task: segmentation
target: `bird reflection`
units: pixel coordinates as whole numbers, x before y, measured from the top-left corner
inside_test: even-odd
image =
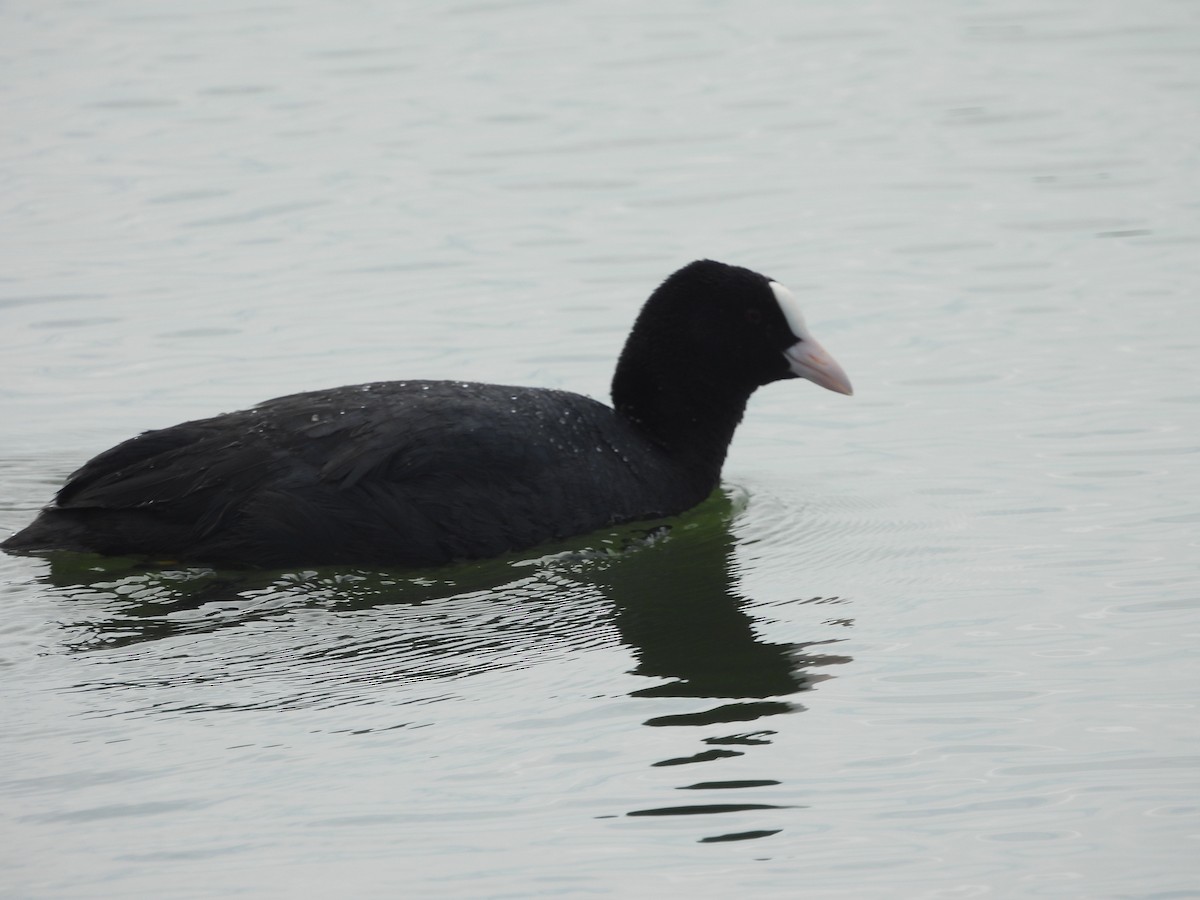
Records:
[[[594,578],[613,605],[615,622],[623,641],[632,649],[638,661],[634,674],[672,680],[637,690],[631,696],[728,698],[758,701],[726,704],[693,715],[661,717],[647,722],[652,725],[705,725],[720,722],[742,722],[799,708],[795,703],[764,699],[798,694],[830,676],[812,670],[849,661],[848,657],[814,652],[815,646],[834,642],[775,643],[762,640],[755,633],[753,620],[743,607],[748,603],[737,591],[734,567],[735,540],[729,528],[733,517],[730,497],[721,494],[706,504],[709,515],[688,521],[668,540],[659,541],[651,552],[629,553]]]
[[[648,682],[629,693],[632,698],[674,698],[700,706],[644,719],[644,726],[694,728],[698,745],[692,753],[647,762],[654,767],[684,766],[743,756],[776,738],[766,720],[805,709],[794,698],[828,677],[828,667],[849,662],[849,657],[825,652],[829,639],[781,644],[757,636],[750,601],[739,592],[735,560],[734,503],[722,492],[693,512],[655,528],[629,527],[559,548],[546,557],[496,560],[420,572],[399,573],[328,570],[289,572],[221,572],[200,568],[166,568],[72,554],[54,554],[44,578],[60,596],[78,603],[64,643],[72,651],[111,649],[186,634],[211,633],[213,665],[221,665],[218,631],[255,626],[272,630],[299,606],[325,608],[330,621],[302,634],[294,630],[291,651],[279,659],[280,672],[314,663],[344,691],[353,691],[356,678],[374,684],[465,677],[480,671],[529,664],[529,652],[569,651],[613,640],[609,622],[637,661],[632,672]],[[730,790],[753,789],[753,800],[779,783],[772,778],[704,780],[679,786],[705,802],[658,806],[626,812],[628,816],[676,816],[748,813],[783,808],[775,804],[713,802]],[[780,829],[762,828],[707,836],[704,841],[744,840],[771,835]],[[315,677],[306,686],[325,697],[332,692]],[[328,636],[336,619],[342,638],[335,646]]]
[[[632,692],[633,697],[703,698],[723,701],[699,710],[652,717],[643,724],[653,727],[707,727],[757,722],[765,718],[801,710],[805,707],[788,698],[831,676],[818,671],[824,667],[849,662],[849,657],[815,651],[816,646],[833,642],[775,643],[759,639],[736,584],[734,565],[735,541],[729,527],[733,517],[727,496],[710,502],[712,516],[690,519],[668,540],[660,541],[651,552],[632,552],[594,576],[597,583],[613,604],[615,621],[621,637],[637,656],[636,674],[663,681]],[[679,766],[741,756],[752,746],[770,743],[774,731],[759,728],[703,738],[704,749],[692,755],[659,760],[653,766]],[[673,816],[736,813],[783,808],[775,804],[707,802],[628,811],[627,816]],[[772,787],[780,783],[769,778],[683,784],[682,789],[708,791]],[[756,829],[708,836],[702,842],[745,840],[771,836],[781,829]]]
[[[796,667],[793,657],[796,645],[764,642],[754,634],[752,618],[742,609],[743,601],[734,591],[732,570],[733,540],[726,526],[699,535],[679,534],[675,539],[662,541],[650,552],[632,553],[602,571],[596,581],[614,605],[616,625],[624,642],[632,649],[639,661],[634,674],[673,680],[641,689],[634,696],[762,698],[787,695],[807,689],[811,676]],[[763,711],[785,704],[757,704]]]

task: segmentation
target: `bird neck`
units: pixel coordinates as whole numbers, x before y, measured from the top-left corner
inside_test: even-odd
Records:
[[[715,487],[733,435],[743,416],[751,391],[700,376],[688,377],[679,372],[665,373],[660,376],[642,366],[619,365],[612,384],[613,408],[638,430],[682,464]]]

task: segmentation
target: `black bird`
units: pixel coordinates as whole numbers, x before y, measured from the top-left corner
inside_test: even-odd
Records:
[[[790,292],[777,282],[748,269],[702,259],[670,275],[645,303],[620,356],[612,383],[612,408],[578,394],[557,390],[447,381],[389,381],[284,396],[247,409],[143,433],[99,455],[76,471],[35,521],[0,545],[9,552],[66,550],[251,567],[332,564],[423,566],[498,555],[619,523],[675,515],[703,501],[716,487],[731,439],[755,388],[795,376],[847,395],[853,392],[844,371],[808,332]]]

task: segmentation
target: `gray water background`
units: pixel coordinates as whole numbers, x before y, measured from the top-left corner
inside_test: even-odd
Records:
[[[793,381],[760,391],[731,450],[724,495],[650,542],[629,531],[580,540],[571,553],[426,573],[283,572],[249,585],[199,570],[145,571],[0,557],[0,894],[7,897],[415,896],[1200,897],[1197,719],[1200,177],[1200,5],[1193,0],[821,2],[170,3],[17,1],[0,9],[0,529],[21,527],[79,462],[136,432],[306,389],[385,378],[457,378],[560,387],[604,397],[613,362],[640,302],[671,269],[702,255],[757,268],[790,286],[857,386],[851,399]]]

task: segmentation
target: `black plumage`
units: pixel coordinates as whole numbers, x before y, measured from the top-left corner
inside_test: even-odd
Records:
[[[3,543],[4,549],[17,552],[67,550],[261,567],[313,564],[429,565],[497,555],[618,523],[674,515],[700,502],[716,487],[728,446],[751,393],[764,383],[800,375],[849,394],[844,374],[810,337],[769,278],[746,269],[700,260],[673,274],[646,301],[621,355],[613,381],[613,409],[579,394],[555,390],[445,381],[381,382],[285,396],[252,408],[144,433],[100,454],[77,471],[32,524]]]

